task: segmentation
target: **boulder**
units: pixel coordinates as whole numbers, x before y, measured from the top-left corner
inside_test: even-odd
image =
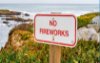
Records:
[[[10,22],[6,21],[3,21],[3,23],[8,24]]]
[[[89,23],[87,27],[92,27],[93,28],[98,32],[100,29],[100,16],[97,16],[93,18],[90,25]]]
[[[31,16],[27,13],[23,14],[26,16]]]
[[[94,28],[90,28],[82,27],[83,28],[79,28],[77,33],[78,39],[79,40],[83,40],[87,41],[92,40],[99,41],[99,35]]]
[[[93,18],[91,23],[99,26],[100,28],[100,16],[97,16]]]
[[[99,32],[100,28],[98,25],[94,24],[88,24],[87,27],[89,28],[93,28],[97,31],[95,32]]]

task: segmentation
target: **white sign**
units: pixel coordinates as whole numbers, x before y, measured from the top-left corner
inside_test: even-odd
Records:
[[[76,17],[73,15],[68,15],[56,14],[58,15],[54,14],[37,14],[34,19],[34,27],[35,25],[34,29],[35,27],[34,33],[35,39],[40,42],[43,43],[51,44],[56,45],[64,46],[69,47],[74,47],[76,44],[76,31],[77,27],[76,22]]]

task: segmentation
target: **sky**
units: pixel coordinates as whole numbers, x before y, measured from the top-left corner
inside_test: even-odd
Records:
[[[99,4],[99,0],[0,0],[0,3],[28,3],[41,4]]]

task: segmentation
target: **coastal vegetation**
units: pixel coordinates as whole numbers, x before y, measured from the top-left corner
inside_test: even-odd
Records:
[[[33,24],[31,23],[27,24],[22,24],[17,26],[13,29],[11,31],[9,34],[9,38],[7,43],[6,43],[5,47],[1,49],[0,54],[0,63],[49,63],[49,45],[45,44],[37,43],[34,39],[34,37],[33,32],[34,34]],[[75,48],[61,47],[62,48],[62,52],[61,63],[96,63],[100,62],[100,43],[98,43],[95,41],[91,41],[79,40]],[[79,16],[78,19],[78,28],[85,26],[90,23],[91,19],[96,16],[99,15],[100,15],[100,13],[96,13],[98,12],[94,13],[91,13]],[[8,11],[7,9],[6,11]]]
[[[99,15],[100,17],[100,12],[93,12],[95,13],[90,13],[82,15],[77,17],[78,23],[78,28],[85,26],[90,23],[91,23],[91,20],[95,17]]]

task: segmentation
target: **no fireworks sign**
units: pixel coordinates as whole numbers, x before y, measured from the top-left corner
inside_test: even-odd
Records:
[[[77,25],[76,18],[74,15],[70,14],[63,14],[65,15],[61,14],[37,14],[34,19],[34,27],[35,25],[34,29],[35,28],[34,32],[35,40],[40,41],[38,42],[44,43],[56,45],[70,47],[74,47],[75,46],[77,41],[76,36]]]

